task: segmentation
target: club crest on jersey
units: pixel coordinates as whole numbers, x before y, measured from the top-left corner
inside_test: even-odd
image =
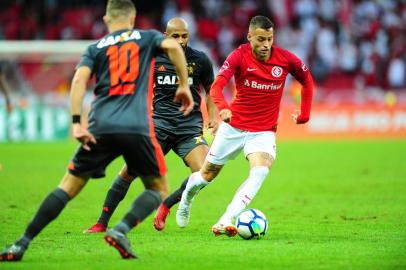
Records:
[[[219,72],[221,72],[225,70],[229,69],[230,65],[228,61],[225,61],[221,67]]]
[[[141,39],[141,36],[139,31],[133,30],[135,31],[130,31],[124,32],[118,35],[113,36],[109,36],[100,40],[97,45],[97,48],[101,48],[112,45],[117,44],[117,43],[135,39],[137,40]]]
[[[274,66],[271,71],[273,77],[277,78],[281,76],[283,72],[283,69],[282,68],[278,66]]]
[[[308,71],[308,67],[303,63],[302,62],[302,66],[301,66],[303,71],[305,72]]]
[[[193,62],[191,63],[187,63],[187,67],[188,75],[193,75],[194,73],[195,68],[196,64]]]

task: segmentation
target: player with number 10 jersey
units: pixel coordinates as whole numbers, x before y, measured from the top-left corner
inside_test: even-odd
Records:
[[[82,58],[78,66],[89,66],[95,74],[97,83],[94,92],[95,96],[89,117],[89,131],[95,134],[102,134],[123,133],[149,135],[151,127],[148,123],[151,115],[150,105],[152,100],[153,91],[152,86],[152,77],[154,62],[150,60],[156,55],[159,50],[159,45],[165,37],[157,31],[153,30],[146,31],[134,30],[119,30],[108,35],[96,43],[89,46]],[[135,65],[129,65],[128,62],[139,63]],[[140,74],[144,74],[144,76],[137,76]],[[98,109],[103,106],[103,110]]]

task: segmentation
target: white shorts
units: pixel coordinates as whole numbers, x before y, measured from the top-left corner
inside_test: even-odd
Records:
[[[241,151],[243,148],[245,157],[252,153],[263,152],[270,154],[276,160],[276,151],[275,132],[270,131],[254,132],[244,131],[233,127],[227,123],[222,122],[217,132],[206,158],[208,162],[218,165],[224,165],[227,161],[236,157]]]

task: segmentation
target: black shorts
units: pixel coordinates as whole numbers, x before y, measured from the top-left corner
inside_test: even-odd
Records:
[[[196,131],[196,133],[178,133],[180,132],[175,133],[167,130],[155,127],[155,133],[159,143],[160,144],[165,156],[172,149],[180,158],[184,159],[190,151],[191,152],[194,148],[200,145],[208,145],[205,139],[201,133],[201,131]]]
[[[128,173],[132,176],[139,176],[145,178],[157,177],[165,174],[167,170],[162,150],[156,138],[137,134],[107,134],[96,137],[97,144],[90,144],[91,151],[87,151],[83,149],[82,145],[79,146],[72,160],[69,165],[69,172],[74,175],[86,178],[100,178],[105,176],[105,168],[115,159],[122,155],[128,167]]]

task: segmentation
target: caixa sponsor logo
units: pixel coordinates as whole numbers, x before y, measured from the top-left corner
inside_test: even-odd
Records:
[[[177,76],[173,75],[165,75],[163,76],[157,76],[157,83],[160,85],[175,85],[179,84],[179,80]],[[188,84],[191,85],[193,84],[193,79],[192,77],[188,77]]]
[[[261,84],[255,81],[250,81],[246,79],[244,83],[245,86],[250,87],[255,89],[266,90],[276,90],[281,89],[282,85],[282,83],[278,84],[270,83],[272,84]]]
[[[135,30],[131,32],[130,31],[124,32],[118,35],[113,36],[109,36],[100,40],[97,45],[97,48],[101,48],[119,43],[119,42],[123,42],[131,40],[137,40],[141,39],[141,33]]]

